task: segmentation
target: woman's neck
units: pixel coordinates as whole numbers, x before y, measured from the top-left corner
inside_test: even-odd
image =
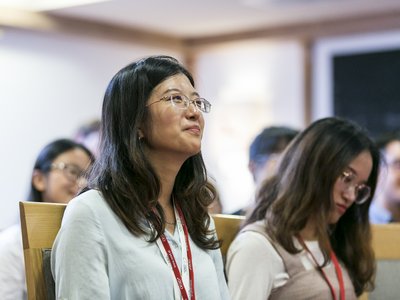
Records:
[[[174,207],[172,199],[172,194],[175,182],[176,177],[184,161],[176,156],[157,155],[158,153],[153,152],[149,152],[148,157],[153,167],[159,178],[160,182],[160,193],[158,198],[158,202],[162,208],[164,213],[165,219],[165,227],[169,232],[173,233],[175,228],[176,220],[174,211]]]
[[[172,195],[173,185],[174,181],[170,180],[167,180],[169,179],[165,177],[160,177],[161,188],[160,193],[158,200],[158,202],[162,208],[164,213],[165,221],[165,228],[172,234],[174,233],[176,222],[175,214],[174,209],[174,204],[172,200]]]

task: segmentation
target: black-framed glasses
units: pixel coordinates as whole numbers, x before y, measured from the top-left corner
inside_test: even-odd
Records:
[[[369,198],[371,193],[371,189],[368,185],[364,184],[357,184],[356,181],[356,176],[353,172],[345,171],[341,174],[340,178],[340,182],[342,185],[343,189],[346,189],[346,191],[350,191],[352,188],[355,196],[355,203],[360,205],[361,204],[365,203]]]
[[[60,163],[54,163],[51,165],[51,169],[55,169],[63,171],[64,175],[71,181],[77,181],[81,179],[84,173],[84,170],[73,164],[69,164],[62,162],[58,162]]]
[[[192,102],[195,107],[195,108],[205,113],[209,113],[211,109],[211,103],[206,100],[207,99],[201,98],[189,99],[188,97],[182,94],[171,94],[173,95],[168,95],[163,97],[157,101],[151,103],[145,106],[147,106],[147,107],[161,101],[170,101],[173,106],[179,109],[187,109]]]

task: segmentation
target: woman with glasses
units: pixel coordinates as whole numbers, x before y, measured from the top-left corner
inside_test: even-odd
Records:
[[[208,300],[229,298],[224,276],[221,256],[213,222],[206,210],[216,196],[216,190],[208,180],[201,152],[201,143],[204,130],[204,114],[210,112],[211,104],[199,95],[191,75],[176,59],[166,56],[155,56],[139,60],[120,70],[110,82],[105,94],[102,111],[100,152],[89,178],[87,191],[70,202],[65,213],[62,226],[54,243],[52,254],[52,266],[57,299],[149,299],[189,299]]]
[[[66,203],[75,196],[84,180],[81,176],[89,166],[93,159],[91,152],[84,146],[71,140],[65,139],[60,139],[52,142],[44,147],[39,154],[34,165],[31,180],[30,192],[27,200],[37,202]],[[16,224],[1,232],[0,237],[0,299],[5,300],[15,300],[26,299],[26,288],[24,262],[22,244],[21,228],[20,224]]]
[[[354,299],[363,292],[373,287],[374,257],[371,245],[371,233],[368,218],[368,209],[376,187],[380,157],[378,150],[364,131],[357,125],[348,121],[336,118],[327,118],[316,121],[295,138],[284,153],[274,177],[263,183],[258,193],[256,206],[247,220],[245,226],[232,244],[228,252],[227,263],[228,284],[233,299],[332,299],[337,300]]]
[[[86,179],[83,175],[88,169],[94,160],[94,157],[90,150],[83,145],[68,139],[59,139],[47,145],[40,153],[35,163],[32,176],[31,187],[28,199],[29,201],[40,202],[65,203],[69,202],[85,184]]]

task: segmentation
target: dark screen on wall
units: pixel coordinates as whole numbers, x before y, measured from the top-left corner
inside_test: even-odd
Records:
[[[353,120],[367,128],[373,137],[387,131],[392,131],[400,128],[400,50],[393,50],[361,54],[343,55],[334,56],[333,61],[333,82],[334,115],[344,117]]]

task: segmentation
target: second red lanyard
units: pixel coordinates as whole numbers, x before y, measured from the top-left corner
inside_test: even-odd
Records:
[[[311,251],[310,251],[302,238],[298,235],[297,237],[300,243],[306,251],[308,253],[309,253],[312,259],[321,273],[324,279],[327,283],[330,289],[333,299],[336,300],[336,293],[334,288],[328,277],[323,269],[318,263]],[[331,260],[334,266],[339,284],[340,292],[340,300],[345,300],[345,291],[343,278],[342,271],[339,264],[336,256],[332,249],[330,255],[331,256]]]

